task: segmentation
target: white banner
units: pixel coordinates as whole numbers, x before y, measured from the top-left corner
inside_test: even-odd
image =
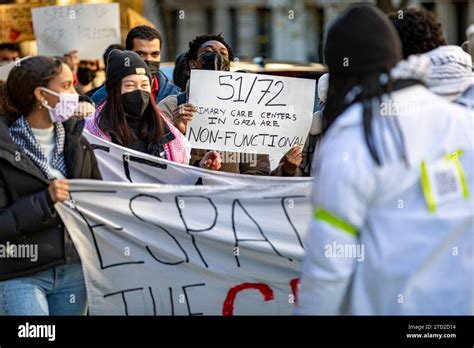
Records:
[[[240,184],[244,185],[263,184],[284,184],[302,182],[311,183],[313,178],[292,178],[246,175],[212,171],[196,167],[181,164],[169,161],[140,152],[136,151],[108,142],[96,137],[85,131],[83,134],[92,145],[96,156],[103,179],[107,181],[121,181],[139,183],[154,183],[190,185],[201,184],[205,185]]]
[[[196,115],[188,126],[186,135],[194,148],[275,155],[280,157],[294,146],[299,145],[303,147],[311,126],[314,102],[315,81],[307,79],[218,71],[196,70],[191,70],[189,102],[198,108]]]
[[[311,184],[236,186],[182,186],[134,184],[81,180],[71,180],[70,185],[71,201],[69,205],[57,203],[56,207],[70,234],[82,260],[91,315],[290,315],[296,299],[300,262],[304,254],[304,240],[310,219],[310,200]]]
[[[60,56],[72,50],[78,50],[80,55],[80,59],[88,60],[101,59],[103,53],[109,45],[121,43],[119,3],[113,4],[82,4],[63,6],[51,6],[32,9],[33,25],[38,48],[38,54],[48,56]]]

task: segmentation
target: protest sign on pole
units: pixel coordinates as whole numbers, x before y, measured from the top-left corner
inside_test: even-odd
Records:
[[[308,135],[312,120],[314,101],[315,80],[220,71],[196,70],[192,69],[191,74],[189,102],[198,108],[196,115],[188,126],[186,135],[194,148],[275,155],[280,156],[295,145],[303,146]]]
[[[90,315],[291,315],[297,298],[297,287],[301,261],[305,251],[305,237],[311,217],[310,182],[292,185],[204,186],[151,185],[81,180],[70,180],[70,203],[55,205],[80,255],[85,276]]]
[[[33,25],[38,47],[38,53],[41,55],[52,56],[61,56],[65,53],[74,50],[79,50],[80,58],[86,60],[101,59],[103,53],[108,46],[112,44],[119,44],[121,41],[119,3],[112,4],[81,4],[65,6],[51,6],[34,9],[32,10],[33,20]]]
[[[193,185],[197,184],[210,185],[235,185],[272,184],[285,184],[305,182],[311,184],[314,178],[304,177],[299,177],[291,178],[266,176],[246,175],[213,171],[166,160],[114,144],[94,136],[85,131],[84,135],[94,149],[94,151],[103,179],[109,181],[120,181],[138,183]],[[254,163],[249,162],[250,166],[257,164],[256,156],[247,156],[247,159],[256,161]]]
[[[9,4],[5,5],[0,5],[0,43],[9,43],[20,42],[30,40],[34,40],[35,38],[33,30],[31,9],[43,5],[39,4]]]

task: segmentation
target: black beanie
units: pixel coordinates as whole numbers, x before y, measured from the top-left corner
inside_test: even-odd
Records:
[[[341,75],[353,75],[361,73],[376,72],[391,67],[402,59],[402,46],[398,34],[393,26],[384,13],[373,5],[368,3],[351,5],[332,25],[329,29],[324,50],[325,56],[325,61],[329,68],[330,74]]]
[[[130,51],[123,51],[115,49],[110,52],[107,63],[105,87],[107,91],[114,87],[118,83],[126,76],[135,74],[146,75],[152,81],[151,73],[148,66],[137,53]]]

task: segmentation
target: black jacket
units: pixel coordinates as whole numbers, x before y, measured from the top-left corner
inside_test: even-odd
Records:
[[[29,258],[20,258],[6,257],[0,254],[0,281],[30,275],[49,268],[66,263],[77,261],[77,253],[69,237],[49,195],[48,188],[50,181],[34,163],[12,140],[9,131],[9,123],[0,115],[0,244],[4,246],[25,244],[38,246],[36,262],[32,262]],[[101,179],[96,159],[90,145],[82,135],[84,120],[71,119],[64,123],[66,135],[64,152],[69,179]]]

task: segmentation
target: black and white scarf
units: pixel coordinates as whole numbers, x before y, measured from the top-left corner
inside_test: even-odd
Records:
[[[47,178],[51,180],[56,179],[50,171],[48,167],[48,160],[42,150],[40,145],[35,137],[33,132],[25,117],[21,115],[10,127],[10,133],[13,140],[24,152],[41,170]],[[52,167],[58,170],[67,178],[67,171],[64,154],[65,134],[63,124],[58,122],[54,123],[55,133],[55,145],[54,152],[51,163]]]

